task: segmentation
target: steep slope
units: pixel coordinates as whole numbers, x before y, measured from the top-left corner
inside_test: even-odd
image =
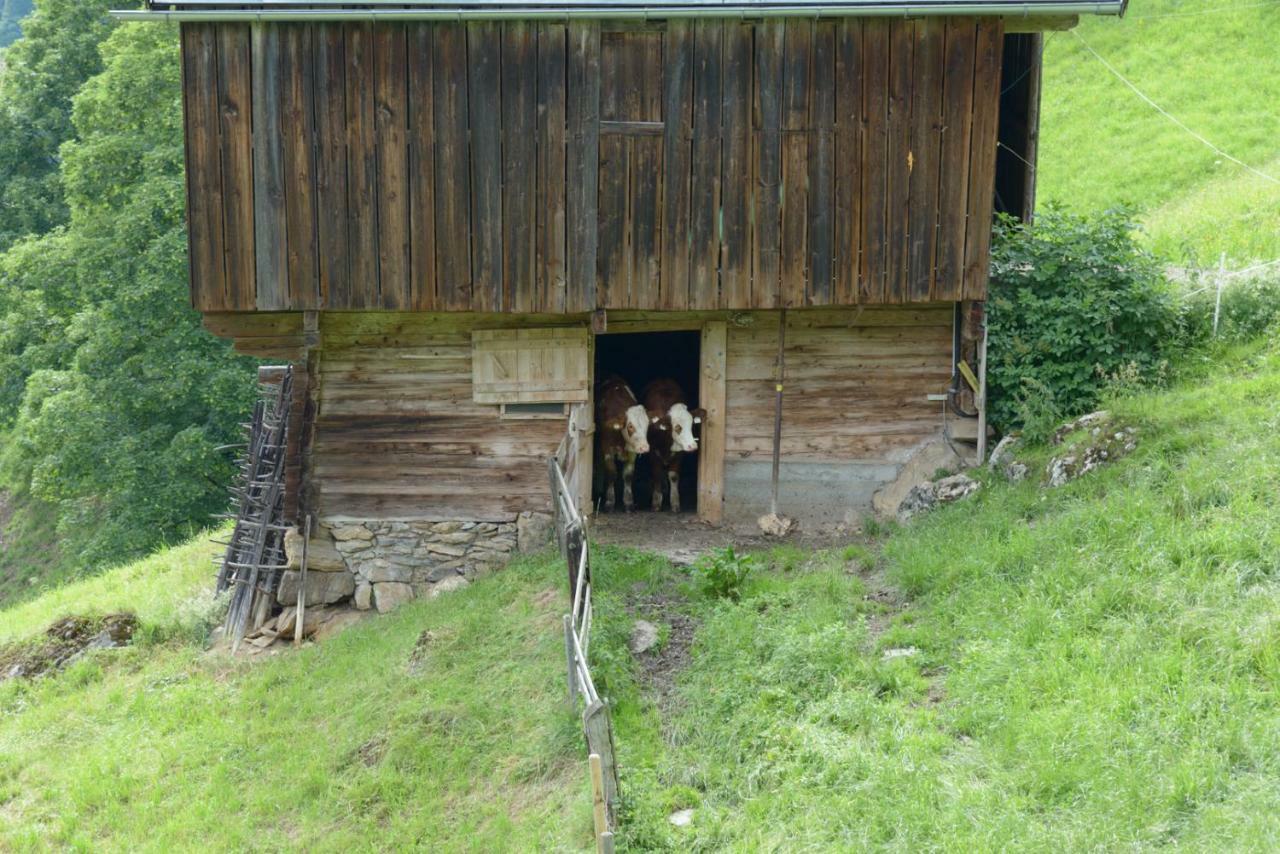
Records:
[[[1216,262],[1221,251],[1238,264],[1250,258],[1280,258],[1280,184],[1265,180],[1213,152],[1138,97],[1089,52],[1086,43],[1156,103],[1224,151],[1267,174],[1280,178],[1280,56],[1275,46],[1280,32],[1280,2],[1251,0],[1134,0],[1122,21],[1084,17],[1076,30],[1051,35],[1046,43],[1039,186],[1042,200],[1059,200],[1082,210],[1131,203],[1143,211],[1154,244],[1163,251],[1180,253],[1185,247],[1202,260]]]

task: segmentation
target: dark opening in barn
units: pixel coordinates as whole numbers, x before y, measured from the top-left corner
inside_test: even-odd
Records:
[[[669,332],[606,334],[597,336],[595,342],[594,379],[598,382],[612,375],[623,377],[641,403],[646,389],[654,380],[673,379],[685,393],[690,410],[699,407],[699,373],[701,334],[697,331],[673,331]],[[683,514],[697,512],[698,453],[685,453],[679,461],[679,481],[680,509]],[[647,511],[651,509],[654,485],[651,455],[645,455],[637,461],[634,483],[636,509]],[[594,471],[592,501],[599,508],[605,485],[603,471]],[[699,425],[694,427],[694,435],[700,438],[702,429]],[[663,501],[663,512],[670,511],[669,501]]]

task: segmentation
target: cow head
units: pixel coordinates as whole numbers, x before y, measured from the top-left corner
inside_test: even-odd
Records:
[[[649,453],[649,447],[647,436],[649,421],[648,414],[642,405],[637,404],[628,408],[622,418],[609,422],[612,429],[622,432],[626,447],[630,453],[639,454]]]
[[[668,413],[673,446],[674,450],[686,452],[692,452],[697,450],[698,444],[693,431],[694,423],[701,423],[705,412],[701,409],[690,411],[684,402],[672,405]]]

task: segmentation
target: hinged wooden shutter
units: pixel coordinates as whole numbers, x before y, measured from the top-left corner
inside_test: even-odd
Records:
[[[491,404],[553,402],[586,402],[589,398],[590,369],[589,358],[589,330],[580,326],[536,329],[482,330],[473,331],[473,397],[475,402]]]

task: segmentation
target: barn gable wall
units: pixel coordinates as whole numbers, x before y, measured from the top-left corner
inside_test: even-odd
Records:
[[[999,19],[848,19],[616,23],[183,23],[182,32],[193,303],[207,312],[328,309],[573,314],[597,308],[687,310],[919,303],[984,297],[993,190],[1002,35]]]

